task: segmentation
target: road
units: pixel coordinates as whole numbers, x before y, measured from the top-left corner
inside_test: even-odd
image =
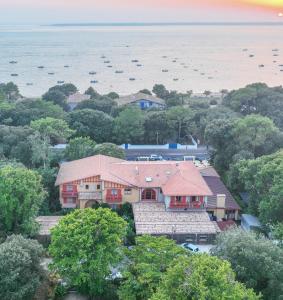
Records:
[[[142,156],[149,156],[152,154],[156,154],[161,155],[164,159],[169,160],[183,160],[183,156],[195,156],[200,159],[202,160],[206,159],[207,161],[210,157],[206,146],[199,146],[198,149],[187,150],[169,149],[156,150],[152,149],[129,149],[125,150],[127,160],[136,160],[137,157]]]

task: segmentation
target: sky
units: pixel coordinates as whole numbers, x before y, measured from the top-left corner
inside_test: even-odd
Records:
[[[0,23],[5,24],[35,24],[65,23],[102,22],[283,22],[283,0],[0,0]]]

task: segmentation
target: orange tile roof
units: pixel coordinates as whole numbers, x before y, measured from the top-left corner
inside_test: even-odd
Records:
[[[102,180],[114,182],[128,186],[132,186],[141,188],[152,187],[158,187],[162,188],[164,194],[169,196],[178,195],[178,196],[193,195],[208,196],[213,194],[199,172],[192,162],[185,161],[181,162],[164,161],[152,162],[148,161],[144,162],[126,161],[102,155],[98,155],[62,164],[56,181],[56,185],[67,183],[71,181],[78,180],[93,176],[100,175]]]

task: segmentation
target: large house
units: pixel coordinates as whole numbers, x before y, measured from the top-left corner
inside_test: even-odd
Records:
[[[228,191],[218,187],[220,178],[213,168],[197,168],[192,161],[171,161],[144,161],[140,162],[123,160],[101,155],[97,155],[70,162],[66,162],[61,165],[57,178],[56,183],[60,188],[60,201],[63,208],[82,208],[90,207],[96,203],[108,203],[113,209],[127,202],[132,204],[137,234],[169,235],[180,241],[188,240],[198,242],[212,241],[219,229],[214,221],[212,223],[207,210],[211,215],[225,217],[228,213],[230,194],[222,194]],[[211,183],[211,178],[216,178],[217,188]],[[224,212],[222,216],[218,209]]]
[[[132,162],[101,155],[98,155],[74,161],[63,163],[60,168],[56,182],[60,187],[60,200],[63,208],[83,208],[92,206],[95,202],[102,203],[108,203],[112,208],[126,202],[163,202],[167,210],[184,209],[205,209],[207,204],[207,199],[212,193],[199,171],[192,162],[171,162],[167,161],[151,162]]]
[[[165,108],[165,101],[162,99],[155,96],[146,94],[140,92],[138,93],[126,96],[122,96],[122,97],[115,99],[115,100],[119,106],[126,105],[135,105],[139,107],[140,109],[157,108]]]

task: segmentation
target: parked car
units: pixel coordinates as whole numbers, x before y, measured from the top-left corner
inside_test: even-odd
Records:
[[[136,161],[149,161],[150,159],[150,157],[146,156],[140,156],[136,158]]]
[[[160,155],[155,154],[151,154],[149,158],[151,161],[162,161],[163,159],[164,158]]]
[[[187,250],[194,252],[199,252],[199,248],[193,244],[189,243],[182,243],[181,246],[182,247]]]

